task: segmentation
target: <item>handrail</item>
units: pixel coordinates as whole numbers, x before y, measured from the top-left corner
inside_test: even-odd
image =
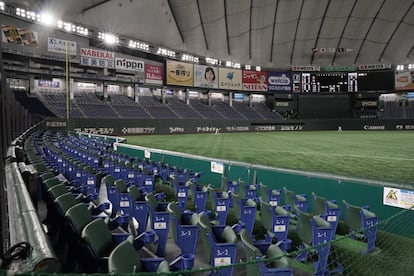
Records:
[[[39,220],[36,209],[33,204],[25,183],[21,174],[16,160],[12,158],[13,154],[5,160],[5,172],[6,180],[5,185],[8,207],[8,217],[9,237],[3,237],[10,240],[10,246],[25,242],[29,242],[31,250],[26,258],[13,260],[8,268],[10,272],[22,273],[23,272],[60,272],[60,263],[47,237]],[[16,152],[15,146],[10,146],[8,153]]]

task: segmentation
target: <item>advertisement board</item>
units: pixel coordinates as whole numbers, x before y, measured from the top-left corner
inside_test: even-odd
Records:
[[[4,25],[1,26],[2,30],[2,42],[16,44],[24,46],[37,47],[38,47],[38,33],[27,29],[18,28],[14,26]]]
[[[194,86],[197,87],[214,88],[218,88],[218,70],[216,67],[200,65],[194,65]]]
[[[219,68],[219,88],[221,89],[234,90],[242,90],[242,71],[238,69],[228,68]]]
[[[412,71],[396,71],[395,74],[395,89],[398,90],[413,90],[414,88],[414,70]]]
[[[267,72],[263,71],[243,70],[242,73],[242,80],[243,90],[246,91],[267,91],[268,89],[268,85]]]
[[[157,65],[145,64],[145,83],[152,84],[162,85],[163,83],[163,68],[161,65]]]
[[[48,51],[58,53],[66,54],[66,52],[70,55],[77,55],[77,43],[74,41],[70,41],[57,38],[53,37],[48,37]]]
[[[269,72],[268,73],[268,91],[271,92],[291,92],[292,90],[292,73],[288,72],[279,72],[271,71]]]
[[[166,83],[169,85],[192,86],[193,86],[193,64],[170,60],[166,60]]]
[[[115,69],[118,70],[128,71],[137,72],[144,72],[144,61],[132,59],[122,58],[116,57],[115,60]]]
[[[85,48],[81,48],[80,50],[81,60],[81,64],[87,66],[104,68],[115,69],[115,53],[113,52],[106,51],[94,49]]]

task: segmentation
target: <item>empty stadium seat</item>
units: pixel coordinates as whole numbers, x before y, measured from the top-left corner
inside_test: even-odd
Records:
[[[256,263],[247,265],[246,266],[247,275],[251,276],[268,275],[272,275],[289,276],[293,275],[290,266],[288,259],[285,255],[286,253],[281,250],[276,244],[270,244],[265,248],[261,249],[264,251],[262,251],[254,245],[252,240],[249,235],[245,229],[243,229],[240,234],[240,237],[244,247],[247,262],[252,261]],[[260,262],[255,262],[260,260],[264,260]],[[270,259],[272,260],[265,260]]]
[[[167,207],[170,216],[172,227],[174,240],[176,244],[180,247],[182,254],[195,254],[196,246],[197,246],[198,230],[197,226],[198,220],[198,215],[195,213],[189,211],[182,213],[177,202],[170,202]]]
[[[153,193],[148,193],[145,197],[148,206],[151,222],[151,228],[155,231],[159,238],[158,245],[156,253],[157,256],[163,257],[165,253],[170,223],[169,212],[168,214],[167,208],[168,202],[158,200]],[[163,195],[159,195],[160,197]]]
[[[368,210],[368,207],[361,207],[349,204],[343,199],[343,203],[345,207],[345,222],[350,229],[351,237],[360,238],[361,234],[367,241],[367,250],[361,253],[370,253],[375,250],[375,246],[377,230],[378,218],[375,213]]]
[[[288,212],[283,207],[279,206],[274,207],[269,203],[264,201],[262,197],[259,197],[260,206],[261,214],[261,220],[263,225],[267,231],[266,242],[272,242],[273,238],[276,238],[282,250],[286,251],[290,249],[291,245],[291,240],[287,238],[289,228],[290,224],[291,218]]]
[[[217,273],[221,275],[232,275],[234,268],[232,267],[226,267],[222,269],[219,268],[220,266],[234,264],[236,260],[236,246],[237,238],[236,234],[233,229],[229,226],[221,225],[212,225],[209,220],[205,213],[199,215],[198,225],[200,232],[200,236],[202,240],[206,261],[216,268]]]
[[[314,264],[315,271],[313,275],[328,275],[331,273],[339,273],[343,271],[343,267],[339,264],[332,271],[328,266],[328,260],[330,252],[331,242],[333,238],[334,234],[333,230],[329,222],[318,216],[303,212],[296,205],[297,222],[296,231],[299,237],[302,241],[301,249],[296,259],[303,262],[307,262],[309,250],[305,250],[311,248],[317,252],[318,256],[317,260]]]
[[[234,228],[236,232],[240,232],[241,229],[246,229],[251,236],[253,231],[256,215],[257,209],[257,204],[253,199],[249,198],[241,198],[238,194],[231,192],[232,197],[233,201],[233,208],[235,212],[236,217],[240,222]]]
[[[327,200],[324,198],[319,196],[314,193],[312,193],[313,197],[313,214],[318,215],[319,215],[323,218],[330,223],[333,229],[333,233],[336,233],[337,226],[339,221],[340,214],[340,210],[338,205],[337,205],[335,200]]]
[[[165,272],[169,272],[170,270],[168,262],[163,258],[141,258],[137,251],[135,249],[130,238],[118,244],[110,254],[108,260],[108,272],[117,274],[147,272],[155,272],[160,273]]]
[[[207,186],[208,190],[208,196],[210,203],[211,204],[210,209],[214,210],[215,216],[216,218],[217,216],[218,223],[221,225],[225,225],[226,223],[228,213],[229,209],[230,198],[228,192],[222,191],[216,191],[210,184]]]
[[[295,206],[298,206],[299,208],[302,212],[306,212],[308,203],[307,202],[306,194],[295,194],[293,191],[289,190],[285,187],[282,189],[284,190],[285,198],[285,205],[290,208],[290,210],[293,214],[295,211]]]

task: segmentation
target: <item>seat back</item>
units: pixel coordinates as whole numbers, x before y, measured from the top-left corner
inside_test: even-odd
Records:
[[[132,196],[135,201],[139,201],[142,200],[142,196],[140,191],[139,190],[137,186],[133,185],[132,184],[129,188],[128,186],[127,192]]]
[[[141,272],[141,263],[139,255],[129,240],[125,240],[118,245],[110,254],[108,260],[108,273],[132,273]]]
[[[294,201],[295,193],[293,191],[289,190],[285,187],[282,189],[284,189],[285,197],[285,204],[290,206],[292,210],[293,210],[295,206]]]
[[[59,196],[69,192],[68,188],[63,184],[59,184],[54,186],[50,188],[49,187],[48,193],[52,201],[53,201]]]
[[[206,214],[203,213],[199,215],[198,220],[198,225],[200,233],[200,236],[202,240],[204,251],[205,260],[210,263],[211,256],[212,246],[214,246],[210,241],[212,238],[212,227],[210,222]]]
[[[78,201],[73,194],[69,193],[65,193],[57,197],[54,201],[61,215],[64,216],[67,210],[73,206],[79,203]]]
[[[351,230],[355,231],[359,231],[362,230],[363,226],[362,222],[361,213],[360,213],[362,208],[358,206],[352,205],[343,200],[343,202],[345,206],[345,215],[344,213],[345,222]]]
[[[261,216],[262,223],[266,230],[271,231],[272,231],[272,216],[270,210],[271,206],[272,207],[269,203],[265,202],[263,198],[261,197],[259,197],[260,206]]]
[[[127,187],[124,181],[125,180],[119,179],[114,182],[114,186],[118,188],[121,194],[122,193],[127,193]]]
[[[73,231],[79,235],[80,235],[83,228],[89,223],[93,220],[91,214],[87,208],[83,203],[78,203],[67,210],[65,214],[65,218],[67,219],[73,229]]]
[[[97,218],[85,226],[82,232],[81,237],[92,250],[95,257],[106,257],[108,256],[113,245],[112,239],[112,235],[108,227],[103,220],[104,219]]]
[[[272,259],[268,265],[273,268],[286,268],[290,269],[290,266],[288,258],[286,257],[286,253],[281,250],[276,244],[271,244],[266,252],[266,258]]]
[[[314,193],[312,193],[313,197],[313,214],[318,215],[326,213],[325,203],[326,199],[318,196]]]
[[[153,193],[150,193],[146,195],[145,198],[148,204],[152,207],[154,211],[157,211],[158,207],[158,202],[156,198]]]
[[[244,228],[240,233],[240,237],[242,242],[243,243],[246,256],[246,260],[247,262],[251,261],[255,261],[257,257],[261,257],[263,255],[262,254],[259,249],[255,246],[254,245],[248,233]],[[250,264],[246,266],[247,275],[252,276],[257,276],[261,275],[258,262],[253,264]]]
[[[239,221],[241,218],[241,197],[236,193],[232,191],[231,192],[231,196],[233,200],[233,209],[236,217]]]
[[[303,242],[309,245],[311,245],[313,236],[312,230],[312,226],[310,221],[313,217],[313,215],[308,213],[302,212],[299,208],[295,208],[297,213],[297,226],[296,230],[299,237]]]

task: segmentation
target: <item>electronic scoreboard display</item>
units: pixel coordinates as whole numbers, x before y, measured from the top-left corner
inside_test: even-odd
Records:
[[[302,92],[344,92],[348,92],[348,73],[344,72],[313,72],[311,73],[302,73]]]
[[[380,91],[395,90],[395,78],[394,71],[367,71],[365,72],[359,72],[349,73],[349,79],[351,83],[349,92],[353,92],[360,91],[362,92],[367,91]]]
[[[352,92],[386,91],[390,90],[394,90],[394,71],[367,71],[365,72],[314,72],[302,73],[300,80],[301,87],[300,91],[307,93],[318,93]],[[300,89],[294,89],[295,92]]]

